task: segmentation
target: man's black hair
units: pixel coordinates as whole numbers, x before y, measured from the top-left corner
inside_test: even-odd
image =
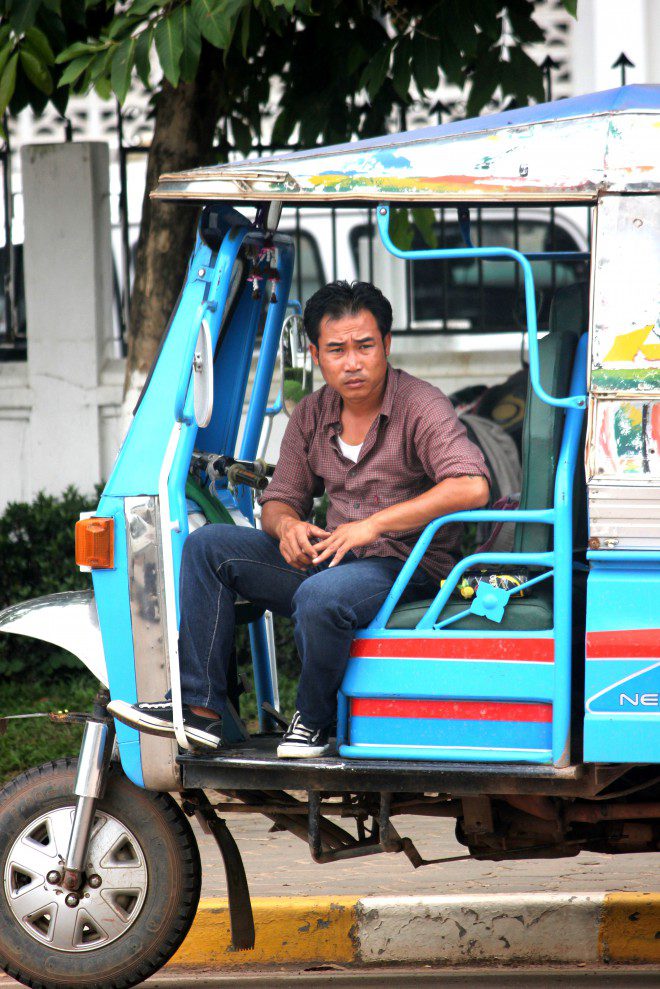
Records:
[[[393,316],[391,304],[379,289],[371,283],[358,281],[349,284],[346,280],[337,280],[326,285],[312,295],[305,306],[303,319],[305,331],[311,343],[318,346],[320,324],[323,318],[328,316],[334,320],[366,310],[373,315],[383,338],[391,332]]]

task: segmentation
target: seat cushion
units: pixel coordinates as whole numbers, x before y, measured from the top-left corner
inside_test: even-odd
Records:
[[[519,598],[512,597],[506,607],[502,621],[497,623],[477,615],[471,614],[449,625],[446,631],[487,631],[495,634],[499,631],[534,631],[552,629],[553,625],[552,590],[552,579],[534,587],[534,592],[527,597]],[[386,627],[390,629],[413,629],[422,618],[431,603],[431,599],[403,603],[395,609]],[[443,610],[440,621],[458,614],[469,606],[468,602],[451,599]]]

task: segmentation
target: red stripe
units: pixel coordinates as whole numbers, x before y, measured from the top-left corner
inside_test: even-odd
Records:
[[[351,703],[351,716],[375,717],[415,718],[530,722],[541,722],[550,723],[552,719],[552,705],[539,703],[500,702],[484,701],[441,701],[363,698],[352,698]]]
[[[660,657],[660,629],[633,629],[620,631],[596,631],[588,632],[586,638],[586,646],[587,658],[655,658]]]
[[[527,638],[523,639],[503,638],[474,639],[462,638],[360,638],[353,641],[351,649],[351,657],[385,658],[407,658],[468,659],[481,661],[554,662],[554,642],[552,638]]]

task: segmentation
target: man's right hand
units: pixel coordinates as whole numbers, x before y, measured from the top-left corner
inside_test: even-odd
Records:
[[[295,568],[303,570],[310,566],[317,553],[310,540],[327,538],[329,533],[311,523],[288,517],[282,517],[277,527],[277,533],[280,551],[286,562]]]

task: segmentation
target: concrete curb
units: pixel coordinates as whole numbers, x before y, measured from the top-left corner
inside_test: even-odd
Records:
[[[169,966],[236,968],[268,964],[331,963],[361,965],[407,963],[458,966],[473,964],[547,964],[660,963],[660,893],[563,893],[404,897],[330,897],[257,898],[253,900],[257,944],[252,952],[232,952],[229,948],[229,918],[226,899],[202,899],[194,925]]]

